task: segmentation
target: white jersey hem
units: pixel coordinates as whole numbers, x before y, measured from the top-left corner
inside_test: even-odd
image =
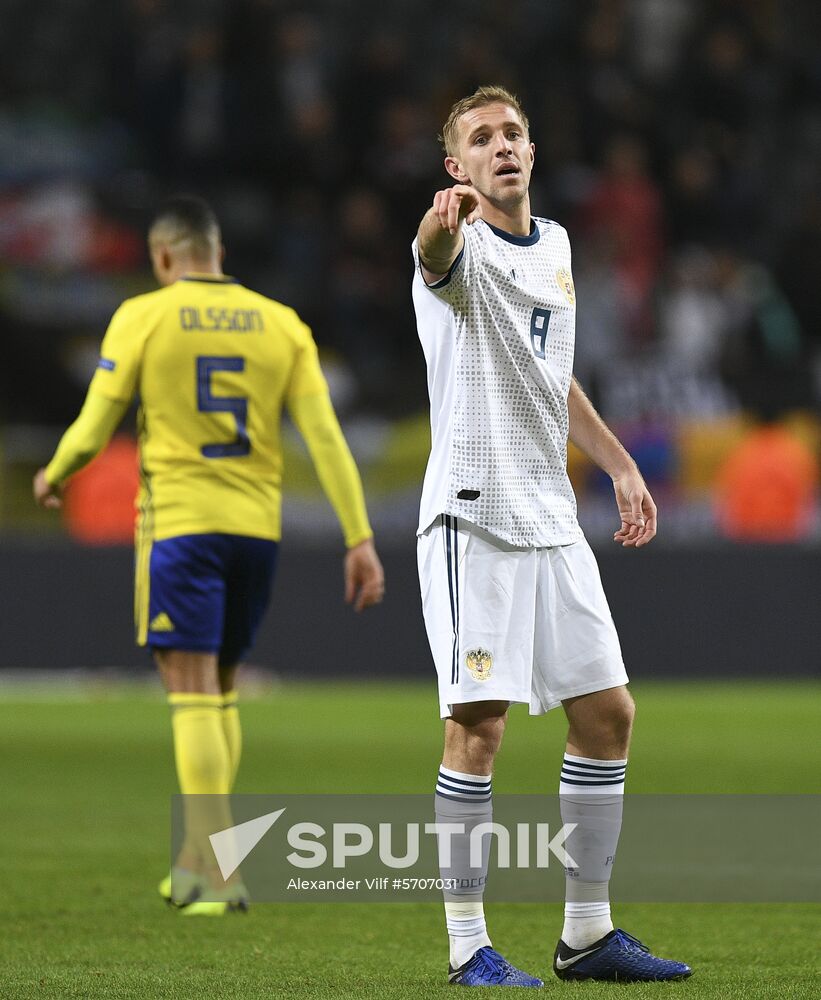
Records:
[[[492,529],[459,511],[447,508],[424,522],[420,519],[416,533],[417,538],[423,535],[443,516],[451,516],[513,547],[521,549],[540,548],[550,548],[571,545],[585,538],[582,528],[578,525],[576,530],[560,537],[547,540],[538,540],[522,542],[520,538],[509,537],[506,533]]]

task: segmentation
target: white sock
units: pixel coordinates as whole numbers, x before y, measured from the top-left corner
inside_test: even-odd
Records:
[[[480,948],[492,945],[487,933],[482,902],[463,903],[445,902],[446,923],[449,937],[449,962],[452,969],[458,969],[468,961]]]
[[[609,899],[596,902],[577,902],[565,901],[564,922],[561,939],[571,948],[578,950],[582,949],[603,937],[613,929]],[[603,886],[605,897],[607,894],[607,883]]]
[[[577,826],[567,839],[566,847],[578,867],[566,870],[566,891],[565,918],[561,938],[568,946],[577,950],[585,948],[613,930],[609,898],[609,882],[621,827],[626,760],[599,760],[565,754],[560,783],[560,804],[563,823],[573,823]]]
[[[480,823],[489,822],[492,818],[491,775],[474,775],[456,771],[440,766],[435,797],[436,821],[442,823],[458,823],[464,825],[465,833],[452,835],[451,841],[451,863],[449,867],[439,867],[442,878],[455,887],[445,892],[445,912],[449,943],[450,966],[454,969],[460,968],[482,947],[491,946],[486,927],[482,898],[487,875],[490,838],[484,838],[484,848],[482,854],[482,868],[478,871],[469,866],[469,832]]]

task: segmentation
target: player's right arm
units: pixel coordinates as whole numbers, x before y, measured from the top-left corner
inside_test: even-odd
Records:
[[[471,225],[483,216],[477,192],[470,186],[458,184],[435,193],[433,204],[421,221],[417,236],[417,245],[421,270],[426,283],[434,284],[448,274],[464,245],[463,222]]]
[[[62,484],[74,474],[90,462],[106,445],[128,409],[128,401],[111,400],[96,392],[89,391],[80,414],[63,436],[49,465],[36,473],[33,484],[34,498],[39,505],[49,509],[55,509],[61,506]]]

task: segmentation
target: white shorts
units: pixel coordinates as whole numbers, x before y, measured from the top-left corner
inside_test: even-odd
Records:
[[[539,715],[559,705],[563,700],[628,683],[615,626],[603,590],[595,558],[586,541],[548,548],[519,548],[502,541],[462,519],[443,514],[418,539],[418,565],[425,625],[438,676],[441,718],[451,716],[453,705],[490,699],[529,704],[530,714]]]

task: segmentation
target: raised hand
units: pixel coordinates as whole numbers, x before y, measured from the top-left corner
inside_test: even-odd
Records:
[[[458,233],[460,225],[463,219],[469,226],[482,217],[481,205],[475,189],[466,185],[457,184],[449,188],[439,191],[435,194],[432,209],[442,229],[454,236]]]

